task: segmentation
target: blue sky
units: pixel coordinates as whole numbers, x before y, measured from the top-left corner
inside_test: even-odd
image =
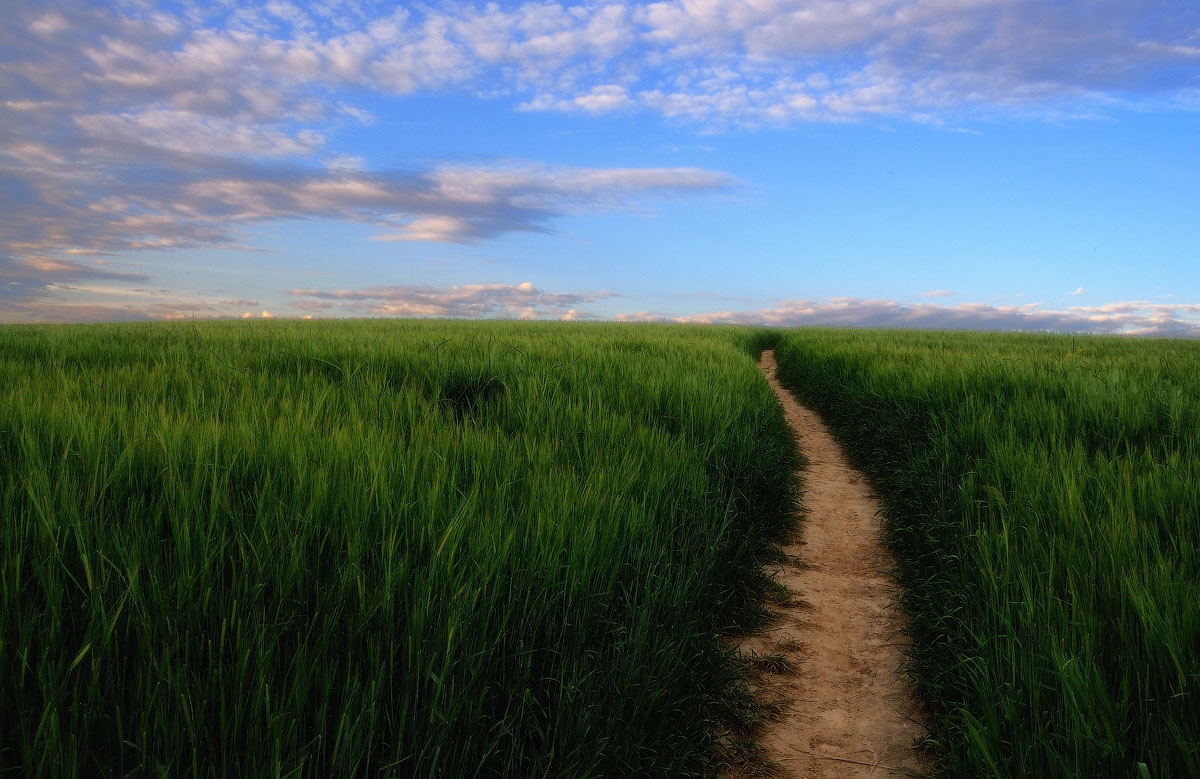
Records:
[[[1008,0],[684,0],[563,4],[541,2],[392,4],[350,0],[243,2],[10,2],[0,26],[0,323],[229,317],[427,316],[647,320],[1016,329],[1200,336],[1200,5],[1190,0],[1145,2]]]

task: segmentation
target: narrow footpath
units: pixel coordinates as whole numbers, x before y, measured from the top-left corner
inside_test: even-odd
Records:
[[[783,776],[804,779],[855,777],[901,777],[920,774],[929,769],[915,747],[924,736],[919,707],[901,670],[906,641],[903,631],[905,617],[896,602],[896,591],[888,574],[893,562],[881,539],[879,505],[863,475],[851,468],[818,415],[798,403],[777,381],[774,354],[767,350],[759,364],[782,403],[807,464],[801,474],[803,515],[799,530],[783,551],[798,563],[785,566],[776,578],[790,591],[790,597],[774,607],[780,617],[768,630],[740,641],[742,651],[785,655],[797,669],[796,674],[764,676],[763,692],[793,701],[785,716],[765,727],[758,739],[768,756],[783,768]]]

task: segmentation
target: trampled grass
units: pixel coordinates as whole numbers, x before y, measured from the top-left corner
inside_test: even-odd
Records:
[[[783,380],[819,409],[883,493],[890,542],[897,554],[915,639],[913,672],[930,707],[942,775],[958,777],[1200,776],[1200,343],[1023,335],[804,330],[788,333],[775,350]]]
[[[738,681],[714,634],[751,620],[764,584],[756,562],[790,520],[794,453],[778,406],[751,361],[767,334],[743,329],[394,322],[4,327],[0,341],[0,774],[30,777],[668,776],[702,774],[711,768],[714,737],[726,727],[720,696]]]

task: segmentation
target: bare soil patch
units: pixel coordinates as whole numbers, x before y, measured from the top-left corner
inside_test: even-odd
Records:
[[[759,693],[764,699],[789,698],[791,702],[783,716],[765,726],[755,739],[788,778],[897,777],[923,774],[929,767],[916,747],[926,734],[920,720],[920,706],[901,671],[907,641],[903,633],[905,616],[896,602],[896,591],[889,574],[893,562],[881,539],[878,503],[864,477],[851,467],[816,413],[800,405],[776,380],[774,354],[767,350],[759,364],[782,403],[808,465],[801,474],[803,519],[796,536],[783,549],[789,561],[775,577],[788,591],[775,608],[779,617],[768,630],[739,641],[742,652],[787,657],[796,672],[763,675]]]

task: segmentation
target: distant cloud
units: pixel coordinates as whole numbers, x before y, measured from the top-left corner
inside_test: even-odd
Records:
[[[956,292],[949,290],[934,290],[921,293],[920,297],[924,298],[943,297],[950,297],[956,295]]]
[[[683,315],[667,311],[612,311],[622,295],[611,291],[550,292],[528,281],[517,284],[488,283],[451,286],[408,285],[372,286],[355,289],[292,289],[274,312],[261,307],[259,300],[228,298],[209,299],[150,289],[135,284],[115,285],[108,278],[70,285],[51,283],[56,299],[14,302],[15,321],[56,322],[292,317],[307,318],[366,317],[558,320],[594,320],[761,325],[786,328],[811,326],[1081,333],[1200,338],[1200,304],[1169,304],[1135,300],[1053,309],[1034,303],[1010,306],[975,303],[945,305],[878,299],[842,298],[780,301],[771,306]],[[0,285],[0,310],[6,302]]]
[[[71,323],[180,320],[226,318],[252,318],[256,316],[250,312],[240,313],[239,301],[224,299],[204,300],[184,295],[162,294],[155,296],[133,293],[128,294],[98,295],[95,290],[80,290],[68,288],[53,288],[54,297],[15,300],[6,305],[0,298],[0,321],[27,323]]]
[[[78,304],[81,308],[74,309],[59,302],[46,309],[43,298],[48,292],[99,281],[120,284],[142,284],[150,279],[145,275],[112,269],[100,262],[86,263],[43,256],[35,251],[28,251],[25,256],[20,256],[0,244],[0,321],[85,321],[108,320],[118,321],[147,318],[146,314],[135,307],[112,307],[94,303]]]
[[[1083,286],[1081,286],[1069,294],[1073,296],[1077,296],[1085,294],[1086,290]]]
[[[517,285],[497,284],[480,284],[445,287],[417,286],[379,286],[358,290],[327,291],[308,289],[293,289],[288,294],[296,299],[292,305],[298,309],[326,316],[449,317],[453,318],[586,319],[595,317],[577,309],[581,305],[616,296],[610,292],[554,293],[540,290],[529,281]]]
[[[822,326],[1019,331],[1036,331],[1164,336],[1200,337],[1200,304],[1180,305],[1133,301],[1086,307],[1072,307],[1062,310],[1044,309],[1038,304],[1015,306],[998,306],[981,303],[970,303],[948,306],[923,303],[911,304],[882,299],[834,298],[825,300],[795,300],[783,302],[772,308],[747,311],[726,311],[679,317],[643,313],[619,317],[627,320],[754,324],[790,327],[817,325]]]
[[[8,259],[6,262],[1,254],[0,257],[0,289],[23,285],[42,286],[52,283],[73,282],[96,279],[117,279],[130,282],[144,282],[149,278],[141,274],[130,273],[111,270],[100,262],[86,264],[68,260],[47,258],[35,255],[19,259]]]
[[[75,273],[75,268],[55,271],[45,276],[32,278],[9,274],[13,267],[0,261],[0,322],[19,322],[36,323],[233,318],[241,315],[246,309],[259,306],[259,300],[184,292],[156,287],[143,275],[110,270],[88,273],[90,268],[82,265],[84,273]]]

